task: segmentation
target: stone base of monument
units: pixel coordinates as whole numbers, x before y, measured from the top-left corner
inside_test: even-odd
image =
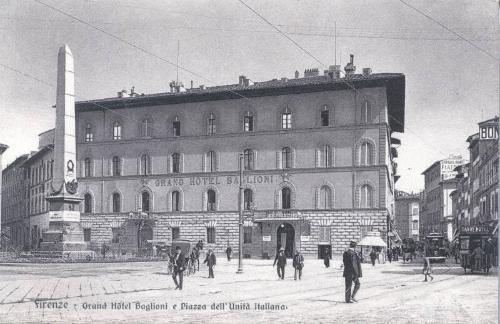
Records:
[[[40,248],[35,254],[36,257],[62,258],[74,260],[90,260],[95,258],[95,252],[88,249],[88,243],[84,242],[83,233],[80,222],[78,221],[53,221],[49,223],[49,229],[42,234],[42,243],[40,244]]]

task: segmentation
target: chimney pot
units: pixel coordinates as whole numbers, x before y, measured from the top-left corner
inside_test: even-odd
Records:
[[[300,75],[298,70],[296,70],[295,73],[295,79],[299,78]]]
[[[190,88],[193,89],[193,80],[191,80],[190,83]]]

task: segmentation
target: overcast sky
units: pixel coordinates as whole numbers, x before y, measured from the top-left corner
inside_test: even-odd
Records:
[[[236,0],[157,1],[105,0],[39,0],[129,42],[126,44],[35,1],[0,0],[0,142],[11,146],[4,155],[4,163],[10,163],[19,155],[36,149],[39,133],[54,127],[55,111],[51,106],[55,104],[55,86],[58,48],[65,43],[69,45],[75,58],[77,100],[116,96],[117,91],[134,86],[137,92],[152,93],[169,91],[168,83],[176,77],[176,68],[165,61],[176,62],[178,40],[180,43],[180,65],[201,75],[204,79],[181,70],[178,78],[187,85],[192,79],[196,85],[226,84],[237,83],[240,73],[255,81],[294,76],[294,71],[313,67],[324,68]],[[423,188],[422,171],[435,161],[453,154],[467,155],[466,137],[477,132],[477,122],[499,114],[499,70],[497,61],[397,0],[308,0],[244,1],[265,17],[326,65],[334,64],[334,26],[337,26],[337,63],[345,64],[349,54],[353,52],[358,72],[364,67],[371,67],[375,73],[386,72],[404,73],[406,77],[406,108],[405,133],[398,136],[402,139],[398,160],[400,179],[396,186],[403,190],[418,190]],[[499,30],[497,1],[493,0],[404,0],[498,58],[499,56]],[[49,85],[15,72],[5,66],[33,76]],[[159,57],[148,55],[138,47]]]

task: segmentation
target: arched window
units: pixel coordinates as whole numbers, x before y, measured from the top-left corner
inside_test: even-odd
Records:
[[[365,101],[362,106],[361,109],[361,122],[363,123],[367,123],[371,122],[372,118],[372,109],[371,105],[369,101]]]
[[[217,170],[217,157],[216,152],[212,151],[209,151],[206,155],[206,163],[207,163],[206,167],[206,171],[209,172],[216,172]]]
[[[180,211],[180,195],[179,191],[174,191],[171,193],[172,205],[172,211]]]
[[[360,165],[371,165],[374,163],[373,158],[373,146],[370,142],[365,142],[360,145]]]
[[[244,152],[244,170],[254,170],[254,154],[253,150],[249,149],[245,149]]]
[[[151,137],[152,131],[152,121],[149,119],[143,119],[141,123],[141,135],[143,138],[146,137]]]
[[[92,142],[94,140],[94,136],[91,124],[89,123],[86,124],[85,133],[85,142]]]
[[[149,155],[145,154],[141,156],[141,175],[147,175],[151,174],[151,159]]]
[[[122,138],[122,128],[121,124],[117,121],[115,121],[113,125],[113,140],[121,140]]]
[[[216,119],[215,114],[211,113],[210,114],[207,121],[207,134],[210,135],[215,134],[216,132]]]
[[[371,186],[366,184],[360,187],[360,201],[359,199],[360,208],[372,208],[373,206],[373,190]]]
[[[84,161],[84,177],[91,177],[92,175],[92,163],[91,159],[87,157]]]
[[[321,113],[321,117],[320,115],[321,121],[321,126],[330,126],[330,113],[329,109],[327,105],[324,105],[322,108]]]
[[[113,193],[112,198],[112,212],[116,213],[121,212],[121,197],[119,193]]]
[[[177,136],[176,137],[181,135],[181,123],[178,117],[176,116],[173,121],[173,126],[172,124],[173,130],[173,136]]]
[[[253,132],[254,130],[254,117],[252,113],[248,111],[248,112],[245,113],[244,120],[243,129],[244,127],[244,132]]]
[[[251,208],[253,204],[253,194],[252,190],[247,188],[247,189],[244,190],[244,210],[251,210]]]
[[[84,213],[92,213],[92,207],[93,203],[92,201],[92,197],[90,193],[86,193],[84,196]]]
[[[292,127],[292,114],[288,107],[287,107],[283,113],[282,114],[281,119],[282,125],[282,129],[291,129]]]
[[[216,192],[213,190],[211,189],[207,191],[207,210],[210,211],[215,211],[216,209]]]
[[[288,147],[284,147],[282,150],[282,169],[287,169],[292,167],[292,152],[290,148]]]
[[[178,153],[173,153],[172,156],[172,172],[175,173],[180,173],[180,154]]]
[[[332,191],[330,187],[325,185],[320,188],[320,192],[319,209],[330,209],[333,207],[332,200]]]
[[[150,210],[150,196],[149,192],[145,191],[143,192],[142,193],[142,211],[145,212],[149,212]]]
[[[116,156],[113,156],[112,161],[112,175],[115,176],[120,176],[121,174],[121,161],[120,157]]]
[[[291,207],[291,192],[290,188],[286,187],[283,187],[281,191],[282,205],[282,209],[290,209]]]

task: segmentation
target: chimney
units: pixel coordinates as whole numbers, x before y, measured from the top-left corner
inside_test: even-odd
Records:
[[[135,86],[132,86],[130,92],[129,96],[132,97],[134,97],[136,95],[135,90]]]
[[[296,70],[295,73],[295,79],[299,78],[300,75],[298,70]]]
[[[193,80],[191,80],[190,83],[190,88],[193,89]]]
[[[350,54],[350,62],[344,67],[346,77],[350,77],[350,76],[354,75],[354,73],[356,69],[353,62],[354,58],[354,55],[352,54]]]
[[[205,89],[205,85],[199,85],[200,90],[204,90]]]
[[[372,69],[370,68],[363,68],[362,72],[363,76],[367,77],[367,76],[371,75],[372,71]]]
[[[319,76],[319,72],[318,68],[313,68],[309,69],[306,69],[304,72],[304,76],[305,78],[310,77],[314,77]]]
[[[124,89],[119,92],[117,92],[117,96],[120,98],[122,98],[127,94],[127,90]]]
[[[249,86],[249,79],[247,79],[245,75],[240,75],[239,78],[239,85],[242,86]]]
[[[169,84],[171,94],[172,92],[173,94],[175,87],[175,81],[172,80]]]

